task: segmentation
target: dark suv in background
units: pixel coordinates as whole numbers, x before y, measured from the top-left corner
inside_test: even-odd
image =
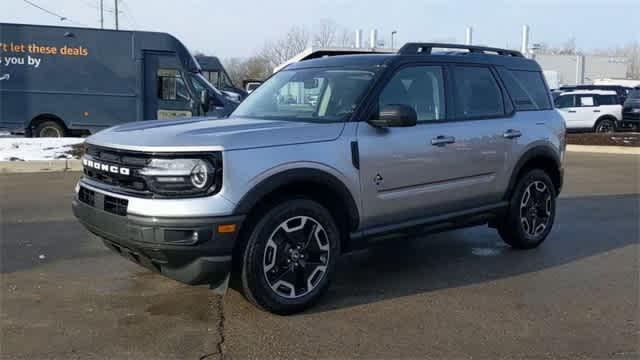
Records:
[[[622,116],[623,118],[620,124],[621,127],[630,128],[637,132],[640,127],[640,87],[637,87],[630,92],[623,106]]]

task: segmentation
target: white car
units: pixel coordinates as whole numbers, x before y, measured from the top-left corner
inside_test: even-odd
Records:
[[[578,91],[564,92],[555,98],[555,107],[562,113],[568,130],[585,130],[597,132],[612,132],[616,129],[618,122],[622,120],[622,106],[619,104],[618,97],[615,91],[596,90],[576,90]]]

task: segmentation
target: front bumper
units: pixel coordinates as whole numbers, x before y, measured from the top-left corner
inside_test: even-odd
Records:
[[[619,127],[632,127],[640,125],[640,113],[633,113],[630,111],[625,111],[623,114],[623,118],[619,123]]]
[[[106,211],[105,194],[95,191],[93,201],[81,200],[77,192],[72,204],[74,214],[89,231],[103,239],[107,247],[134,262],[178,281],[192,285],[205,284],[216,286],[225,280],[231,269],[231,256],[237,233],[245,216],[204,217],[190,218],[163,218],[124,214],[120,215]],[[224,230],[218,225],[225,225]]]

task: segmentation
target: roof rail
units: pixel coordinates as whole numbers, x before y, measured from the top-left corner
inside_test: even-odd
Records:
[[[413,55],[422,54],[431,55],[433,48],[444,49],[462,49],[467,50],[472,53],[480,53],[484,54],[491,53],[496,53],[497,55],[519,57],[524,57],[520,51],[480,46],[445,43],[407,43],[398,50],[398,54],[407,55]]]

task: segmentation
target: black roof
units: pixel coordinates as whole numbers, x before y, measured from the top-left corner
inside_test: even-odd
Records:
[[[469,48],[468,46],[453,44],[443,44],[423,43],[430,47],[428,52],[409,51],[419,48],[422,43],[408,43],[397,53],[381,54],[377,53],[328,56],[306,60],[288,65],[285,69],[296,69],[318,67],[367,67],[386,64],[388,65],[397,62],[427,62],[460,63],[498,65],[512,69],[534,71],[541,71],[540,66],[533,60],[525,58],[518,51],[483,47],[472,47],[474,50],[464,51],[448,51],[440,52],[430,51],[434,48],[446,49],[451,48],[456,49]]]

